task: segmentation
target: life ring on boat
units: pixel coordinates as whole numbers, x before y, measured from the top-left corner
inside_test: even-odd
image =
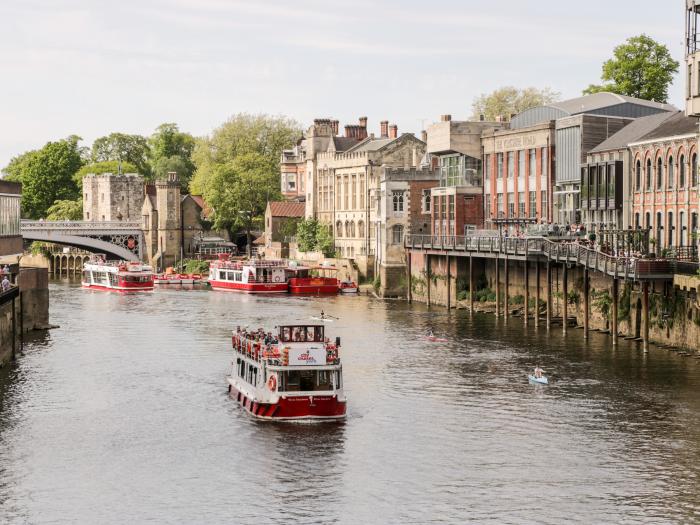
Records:
[[[275,276],[274,278],[274,282],[278,283],[280,282],[280,278],[279,276]]]
[[[276,390],[277,384],[277,380],[276,375],[271,375],[268,380],[267,382],[267,386],[269,390],[273,392]]]

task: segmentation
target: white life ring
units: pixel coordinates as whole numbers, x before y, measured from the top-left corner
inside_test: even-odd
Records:
[[[271,375],[268,380],[267,382],[267,386],[269,390],[273,392],[276,390],[277,384],[277,380],[276,375]]]
[[[279,276],[275,276],[274,279],[275,282],[278,283],[280,282],[280,278]]]

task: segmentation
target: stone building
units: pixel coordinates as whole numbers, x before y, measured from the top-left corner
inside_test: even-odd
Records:
[[[13,256],[21,254],[23,250],[23,244],[20,229],[20,216],[21,184],[17,183],[0,180],[0,257],[5,256]]]
[[[404,235],[414,233],[430,233],[430,189],[437,185],[439,177],[436,171],[424,167],[422,168],[385,168],[381,177],[378,194],[377,233],[375,237],[375,273],[380,279],[379,295],[394,297],[405,296],[406,253],[404,246]]]
[[[305,205],[301,202],[275,202],[267,202],[265,217],[265,231],[264,235],[265,239],[265,246],[269,248],[274,243],[279,243],[286,240],[285,225],[289,223],[290,227],[294,225],[304,218],[305,214]]]
[[[656,251],[692,245],[697,246],[699,204],[698,163],[698,126],[700,121],[698,117],[686,117],[682,112],[677,112],[639,140],[629,144],[631,158],[633,162],[632,191],[633,197],[631,222],[633,227],[650,228]]]
[[[89,174],[83,178],[83,220],[88,221],[140,221],[144,195],[144,180],[142,176],[137,174],[106,174]]]
[[[142,217],[145,243],[145,249],[149,263],[162,270],[175,264],[176,260],[184,258],[183,234],[182,229],[180,183],[176,173],[169,172],[166,179],[160,180],[146,186],[146,197],[142,202]]]

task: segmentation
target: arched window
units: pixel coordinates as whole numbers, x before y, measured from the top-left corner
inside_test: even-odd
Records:
[[[355,237],[355,225],[354,221],[351,221],[350,224],[350,232],[349,237]]]
[[[697,186],[698,176],[697,154],[695,153],[694,152],[691,158],[691,184],[692,188]]]
[[[652,163],[651,159],[647,159],[646,170],[646,191],[650,191],[652,187]]]
[[[679,246],[682,247],[686,245],[687,227],[685,223],[685,212],[680,210],[679,217],[678,226],[680,230],[679,241]]]
[[[685,159],[684,155],[681,155],[679,159],[679,188],[682,188],[681,189],[685,187],[685,173],[686,175]]]
[[[635,177],[635,188],[637,191],[641,191],[641,164],[640,160],[637,160],[636,164]]]
[[[651,227],[651,217],[650,212],[646,212],[645,217],[645,227],[646,229],[650,229]]]
[[[394,225],[392,228],[392,243],[395,244],[402,244],[403,240],[403,226],[401,225]]]
[[[343,232],[342,223],[341,221],[337,221],[336,226],[336,237],[343,237]]]
[[[365,235],[364,227],[364,223],[361,219],[359,222],[358,220],[358,236],[362,239]]]
[[[351,234],[350,225],[349,221],[345,221],[344,228],[345,236],[346,238],[351,237]]]
[[[674,243],[674,233],[673,216],[673,212],[668,212],[667,231],[667,246],[672,247]]]
[[[393,199],[393,212],[404,212],[404,191],[394,191],[392,195]]]
[[[663,239],[662,233],[663,227],[663,212],[656,212],[656,221],[655,225],[656,235],[656,249],[660,251]]]
[[[667,178],[667,188],[669,189],[673,189],[674,185],[674,171],[673,156],[668,157]]]
[[[660,156],[657,160],[656,177],[656,186],[657,190],[661,190],[663,187],[663,164],[662,159]]]

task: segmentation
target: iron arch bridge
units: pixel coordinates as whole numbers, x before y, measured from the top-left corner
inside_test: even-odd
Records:
[[[96,253],[104,253],[110,258],[122,259],[128,261],[142,261],[144,238],[140,222],[128,222],[118,221],[102,222],[80,221],[42,221],[22,220],[21,225],[21,234],[25,240],[45,242],[75,247]]]

